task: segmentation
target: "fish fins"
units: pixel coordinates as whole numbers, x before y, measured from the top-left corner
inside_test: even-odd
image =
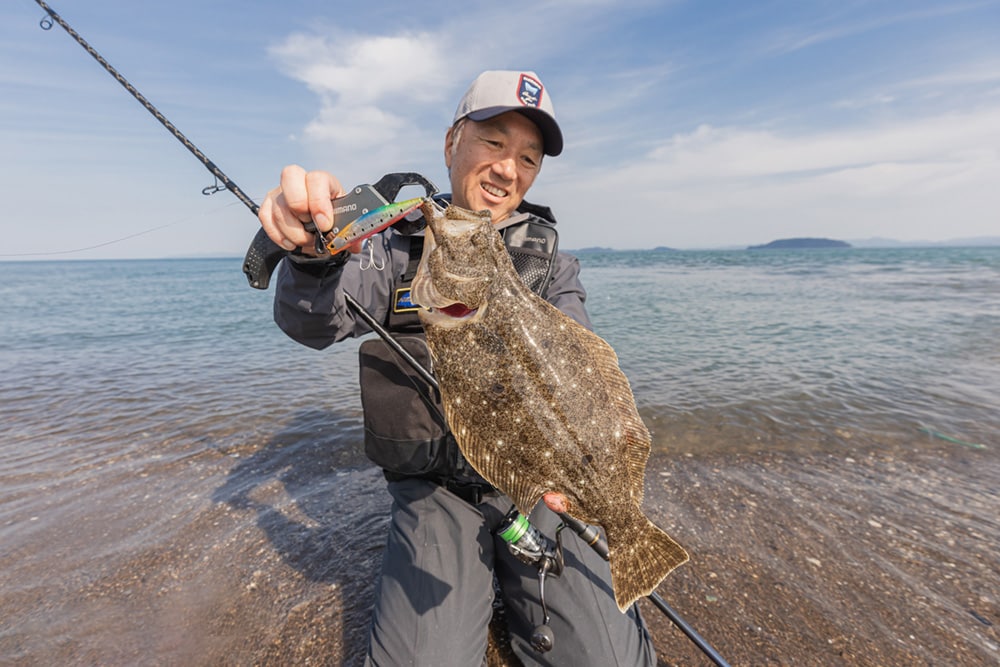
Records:
[[[483,457],[478,455],[489,450],[481,439],[474,435],[460,437],[456,436],[460,449],[468,462],[488,482],[508,495],[521,513],[527,516],[548,489],[542,487],[532,482],[528,476],[516,474],[517,470],[513,465],[507,464],[498,456]],[[459,433],[473,431],[464,427],[466,423],[457,411],[451,408],[451,403],[445,403],[445,417],[449,424],[454,424],[453,429]]]
[[[526,484],[513,484],[507,492],[512,501],[518,509],[524,516],[528,516],[547,490],[536,485]]]
[[[628,476],[631,499],[639,507],[643,501],[645,471],[650,451],[650,435],[637,410],[629,381],[618,365],[618,358],[612,347],[604,340],[592,332],[580,327],[582,340],[587,350],[587,358],[591,359],[597,368],[597,375],[601,377],[607,388],[609,406],[614,413],[618,415],[623,431],[621,442],[621,452]]]
[[[688,560],[688,554],[679,544],[642,514],[637,512],[636,521],[642,524],[622,532],[629,535],[629,539],[623,544],[616,540],[617,534],[606,529],[608,541],[612,581],[616,602],[623,613],[637,600],[652,593],[655,589],[671,571]]]

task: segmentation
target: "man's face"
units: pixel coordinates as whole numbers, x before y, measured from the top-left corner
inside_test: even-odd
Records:
[[[445,160],[450,172],[453,204],[475,211],[486,209],[491,212],[493,221],[497,222],[509,216],[520,204],[540,170],[543,154],[543,140],[538,127],[524,115],[514,110],[484,121],[478,122],[466,119],[460,126],[449,129],[446,139]]]

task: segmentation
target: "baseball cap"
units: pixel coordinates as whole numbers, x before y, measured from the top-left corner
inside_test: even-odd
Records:
[[[536,124],[542,134],[545,154],[555,157],[561,153],[563,146],[562,134],[555,118],[555,113],[550,97],[537,74],[531,71],[504,71],[494,70],[484,72],[475,79],[459,103],[453,123],[466,117],[476,121],[483,121],[509,111],[517,111],[525,115]]]

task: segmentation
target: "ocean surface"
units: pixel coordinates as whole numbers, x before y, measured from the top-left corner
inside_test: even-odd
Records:
[[[356,341],[315,352],[292,342],[275,327],[271,315],[272,293],[248,288],[238,259],[0,262],[0,664],[200,664],[208,642],[247,643],[240,631],[274,610],[241,608],[245,598],[225,593],[232,584],[245,596],[266,586],[267,563],[280,562],[333,589],[349,587],[351,565],[376,563],[384,529],[385,493],[362,452]],[[1000,448],[1000,248],[954,248],[587,253],[580,256],[594,329],[615,348],[658,452],[671,456],[767,451],[852,453],[854,448],[931,444],[971,449]],[[303,552],[319,547],[331,549],[329,566],[304,565]],[[274,596],[294,612],[296,589],[290,584]],[[211,626],[211,637],[198,637],[197,628]]]

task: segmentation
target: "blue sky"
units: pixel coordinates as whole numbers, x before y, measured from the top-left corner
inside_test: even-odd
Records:
[[[932,2],[875,1],[649,2],[586,0],[555,2],[457,3],[173,0],[169,2],[51,0],[55,9],[245,191],[259,201],[288,162],[335,172],[346,186],[373,181],[389,171],[419,171],[447,190],[441,147],[458,98],[483,69],[533,69],[549,88],[567,142],[563,156],[547,159],[529,199],[551,205],[560,221],[562,247],[699,248],[754,244],[791,236],[937,240],[1000,234],[1000,0]],[[59,27],[40,30],[41,9],[31,0],[8,0],[0,6],[0,164],[4,214],[0,219],[0,259],[242,255],[258,225],[231,194],[201,195],[212,176]]]

